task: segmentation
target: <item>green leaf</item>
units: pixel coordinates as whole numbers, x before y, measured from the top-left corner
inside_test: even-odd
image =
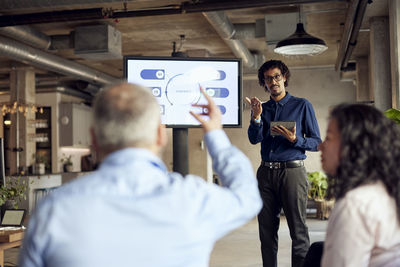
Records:
[[[320,200],[325,198],[326,196],[328,186],[327,177],[323,172],[315,171],[317,172],[314,172],[308,173],[308,179],[310,183],[309,191],[308,192],[308,196],[313,199],[317,199]]]
[[[384,112],[385,116],[392,120],[398,124],[400,124],[400,110],[391,108],[389,109]]]

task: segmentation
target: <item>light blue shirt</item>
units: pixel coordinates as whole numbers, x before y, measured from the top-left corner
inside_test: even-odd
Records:
[[[202,178],[192,175],[184,177],[177,173],[168,172],[161,160],[148,150],[135,148],[128,148],[117,151],[108,156],[97,171],[62,187],[42,201],[30,219],[20,257],[19,267],[43,266],[68,267],[152,266],[156,267],[177,266],[208,266],[210,254],[216,241],[232,230],[244,224],[258,213],[262,205],[252,167],[245,155],[230,144],[229,140],[221,129],[205,134],[205,141],[213,161],[214,170],[218,174],[223,186],[206,183]]]

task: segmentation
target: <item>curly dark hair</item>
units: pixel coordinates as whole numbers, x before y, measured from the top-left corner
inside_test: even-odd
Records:
[[[266,62],[259,68],[258,72],[258,76],[259,84],[263,87],[265,88],[264,74],[265,72],[266,71],[273,68],[279,68],[282,74],[286,79],[285,83],[284,84],[285,87],[288,87],[290,76],[290,72],[287,66],[282,61],[278,60],[270,60]]]
[[[338,125],[341,141],[341,156],[336,177],[329,177],[328,196],[340,199],[349,191],[361,185],[372,183],[378,181],[382,181],[389,195],[395,199],[397,210],[397,217],[400,222],[400,170],[399,166],[400,152],[400,126],[384,116],[382,112],[371,106],[360,104],[342,104],[335,107],[330,114],[330,119],[335,119]]]

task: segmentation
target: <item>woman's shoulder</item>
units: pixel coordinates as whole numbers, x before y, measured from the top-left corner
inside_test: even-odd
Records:
[[[344,198],[347,199],[351,200],[355,199],[360,200],[358,199],[364,200],[368,200],[368,199],[381,197],[385,195],[389,196],[385,187],[383,183],[379,181],[376,182],[362,185],[361,185],[347,192]]]
[[[369,214],[375,218],[378,214],[387,213],[396,213],[396,206],[395,201],[388,193],[383,183],[379,181],[378,182],[362,185],[355,188],[346,193],[342,200],[338,203],[339,205],[346,206],[352,209],[356,209],[359,212],[365,215]]]

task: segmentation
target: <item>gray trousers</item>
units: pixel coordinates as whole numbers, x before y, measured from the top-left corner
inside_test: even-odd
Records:
[[[308,183],[305,167],[273,169],[264,166],[260,166],[257,172],[257,177],[260,193],[263,200],[263,207],[258,216],[259,228],[259,233],[261,244],[261,248],[263,263],[263,267],[277,267],[278,233],[280,219],[280,212],[283,207],[289,228],[292,241],[292,267],[301,267],[310,245],[309,241],[308,228],[306,224],[306,211]]]

